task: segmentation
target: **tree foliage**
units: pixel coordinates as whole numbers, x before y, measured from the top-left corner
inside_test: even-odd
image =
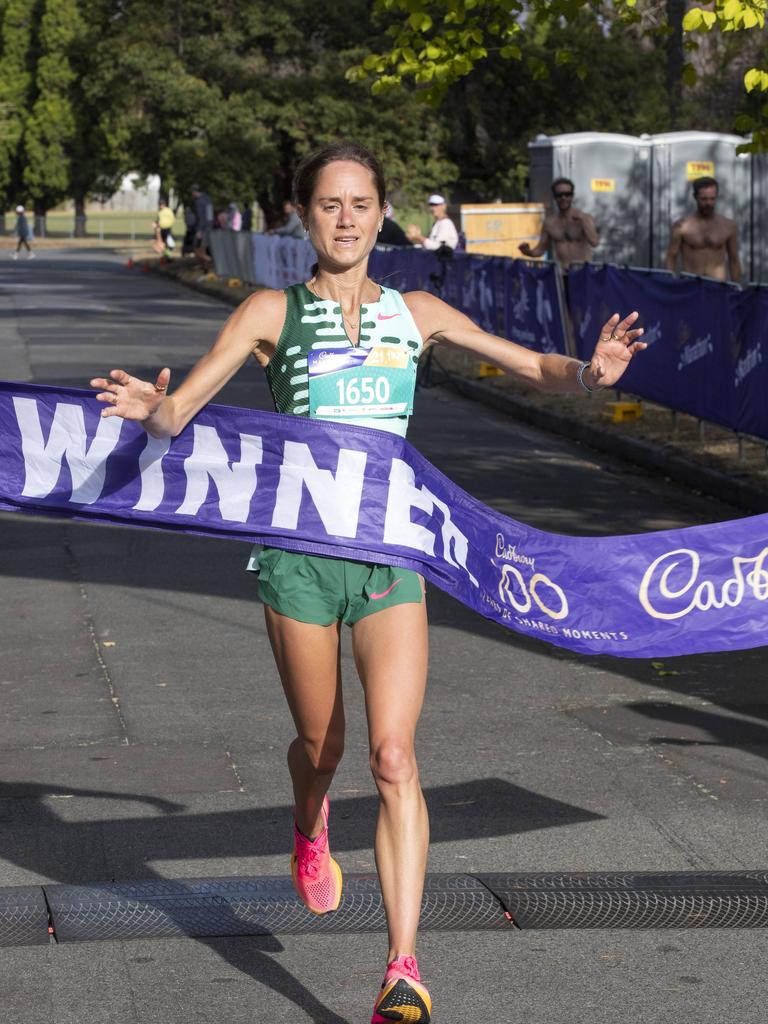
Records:
[[[373,92],[379,94],[410,79],[419,88],[422,99],[436,105],[444,99],[448,88],[493,54],[505,59],[523,62],[532,78],[538,80],[546,76],[547,70],[539,55],[530,52],[523,39],[524,30],[573,23],[585,10],[596,6],[589,0],[376,0],[375,7],[388,25],[387,31],[393,43],[384,52],[372,53],[348,72],[353,81],[373,76]],[[590,64],[576,61],[569,46],[554,53],[556,63],[572,65],[577,78],[586,78]],[[619,16],[633,20],[636,0],[615,0],[614,9]]]
[[[2,23],[0,27],[0,206],[5,209],[17,200],[21,186],[21,157],[20,150],[32,88],[33,76],[29,66],[29,55],[34,35],[34,24],[36,0],[7,0],[2,6]]]
[[[691,8],[685,15],[683,28],[694,36],[718,30],[724,34],[750,32],[757,36],[765,30],[768,0],[714,0],[708,4]],[[768,104],[761,102],[737,117],[735,126],[738,130],[752,133],[752,142],[742,148],[746,151],[759,152],[768,151]],[[743,74],[744,89],[757,98],[768,91],[768,55],[763,44],[761,56],[763,67],[757,66],[748,67]]]
[[[310,149],[346,137],[366,143],[384,158],[396,203],[410,205],[436,189],[471,199],[523,198],[529,140],[538,134],[597,129],[637,134],[681,127],[754,130],[756,145],[767,147],[765,92],[768,88],[768,48],[762,39],[768,0],[716,0],[685,11],[686,0],[378,0],[312,0],[248,0],[43,0],[0,0],[0,206],[34,198],[40,210],[70,195],[81,215],[88,197],[108,198],[125,173],[160,174],[164,188],[184,197],[194,182],[206,188],[217,205],[257,198],[270,220],[288,195],[296,162]]]
[[[388,22],[389,46],[371,54],[348,71],[353,80],[371,79],[374,95],[410,82],[426,102],[436,105],[444,100],[450,87],[494,56],[523,63],[533,80],[540,80],[548,75],[547,62],[531,48],[526,37],[538,26],[573,26],[587,10],[608,22],[612,17],[633,25],[644,24],[657,41],[667,38],[669,105],[673,120],[682,103],[682,85],[694,86],[699,79],[695,59],[681,60],[683,49],[696,50],[698,34],[716,31],[723,33],[761,32],[765,26],[768,0],[713,0],[684,12],[684,0],[645,4],[640,0],[615,0],[611,5],[588,0],[411,0],[376,0],[375,7],[381,19]],[[753,133],[752,150],[768,149],[768,104],[756,113],[744,112],[733,127]],[[567,65],[576,79],[587,77],[594,57],[584,61],[567,42],[553,53],[555,65]],[[748,93],[768,93],[768,67],[752,66],[744,72],[744,86]],[[683,28],[687,42],[668,39]]]
[[[121,14],[111,73],[118,96],[124,82],[130,82],[131,96],[120,104],[136,169],[144,173],[159,172],[165,184],[184,196],[193,182],[204,186],[218,206],[228,201],[258,199],[269,217],[289,194],[294,167],[304,152],[332,140],[351,136],[387,152],[387,164],[398,188],[410,198],[456,171],[440,153],[438,121],[405,89],[391,95],[382,103],[371,103],[366,83],[348,82],[344,70],[363,55],[371,29],[366,0],[351,0],[343,9],[329,0],[318,0],[311,6],[302,0],[289,0],[279,5],[262,0],[243,5],[186,0],[157,5],[135,0]]]
[[[540,24],[526,27],[519,38],[529,56],[547,72],[534,83],[525,62],[505,59],[493,52],[470,73],[449,87],[439,111],[449,127],[447,153],[461,169],[460,195],[469,201],[500,198],[519,201],[525,198],[528,166],[528,142],[538,135],[598,130],[638,135],[667,129],[670,103],[665,86],[665,55],[661,48],[644,45],[636,28],[621,21],[607,22],[586,8],[571,24]],[[591,73],[584,80],[573,74],[573,65],[589,61]],[[568,46],[573,54],[573,64],[559,62],[556,55]]]
[[[82,27],[77,0],[46,0],[39,27],[34,75],[34,97],[24,127],[22,180],[28,195],[34,200],[36,209],[43,213],[68,195],[70,186],[70,148],[75,132],[75,121],[70,90],[75,77],[70,58],[72,44]]]

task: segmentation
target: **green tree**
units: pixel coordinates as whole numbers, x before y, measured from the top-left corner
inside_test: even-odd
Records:
[[[587,0],[389,0],[376,0],[375,9],[389,24],[390,45],[371,54],[348,71],[351,79],[372,78],[375,94],[408,82],[415,85],[424,99],[436,105],[443,100],[450,86],[471,72],[495,53],[503,58],[522,61],[535,80],[547,74],[546,64],[524,44],[523,31],[537,25],[570,25],[587,9],[593,7],[601,17],[617,16],[632,24],[650,23],[650,30],[657,41],[665,36],[664,48],[667,58],[667,90],[672,121],[676,120],[683,103],[682,83],[693,86],[698,78],[695,60],[683,61],[686,49],[695,50],[697,33],[713,32],[762,34],[768,10],[768,0],[713,0],[685,12],[684,0],[664,0],[664,4],[629,0],[616,0],[610,5]],[[768,148],[768,105],[764,105],[755,113],[744,113],[735,127],[753,132],[752,150]],[[768,92],[768,71],[763,64],[746,68],[743,81],[748,94]],[[572,48],[568,45],[555,53],[555,61],[573,66],[576,77],[587,77],[593,60],[575,62]]]
[[[743,147],[746,151],[759,152],[768,151],[768,105],[761,101],[762,94],[768,92],[768,51],[763,40],[768,4],[768,0],[714,0],[714,2],[693,8],[687,12],[683,21],[683,27],[694,39],[698,36],[716,31],[726,34],[740,34],[748,31],[753,39],[758,37],[760,44],[752,48],[758,65],[745,68],[743,76],[745,90],[756,100],[736,119],[735,126],[738,130],[752,133],[752,143]],[[697,76],[695,67],[691,64],[687,67],[689,80],[693,81]]]
[[[663,49],[645,44],[637,27],[584,10],[571,22],[530,25],[517,36],[529,56],[544,72],[534,81],[526,65],[492,53],[469,74],[450,86],[440,110],[449,129],[445,152],[461,170],[457,187],[462,198],[471,201],[490,199],[520,200],[525,198],[528,166],[528,142],[537,135],[594,130],[635,134],[664,130],[668,127],[669,102],[665,86],[665,55]],[[573,74],[574,67],[589,60],[591,72],[584,80]],[[567,64],[556,56],[568,47],[573,59]]]
[[[119,0],[79,0],[81,15],[80,27],[71,49],[71,60],[75,75],[71,87],[71,105],[75,120],[75,130],[70,146],[70,193],[75,209],[75,236],[86,235],[86,204],[89,199],[108,200],[115,192],[125,174],[135,168],[135,158],[129,147],[137,118],[136,85],[133,80],[115,73],[124,44],[123,22],[125,5]]]
[[[71,48],[83,26],[77,0],[46,0],[40,20],[34,76],[34,93],[30,111],[24,127],[22,180],[29,195],[34,201],[38,233],[44,234],[46,211],[69,195],[71,179],[71,146],[76,132],[71,91],[75,76],[71,61]]]
[[[2,20],[0,27],[0,206],[3,211],[24,199],[22,192],[20,150],[33,78],[30,66],[30,51],[34,34],[34,18],[37,0],[5,0],[0,9]]]
[[[296,162],[307,150],[330,141],[353,136],[383,155],[392,180],[404,199],[420,195],[456,171],[441,153],[441,119],[403,89],[373,104],[366,84],[347,81],[344,69],[367,54],[369,37],[376,36],[366,0],[352,0],[343,8],[330,0],[318,0],[312,7],[302,0],[289,0],[279,5],[261,0],[245,5],[212,4],[193,0],[158,6],[136,0],[120,16],[120,43],[111,72],[116,82],[130,82],[134,98],[129,130],[135,169],[143,173],[160,172],[165,185],[184,194],[194,181],[203,185],[218,206],[231,199],[258,200],[269,220],[288,194]]]

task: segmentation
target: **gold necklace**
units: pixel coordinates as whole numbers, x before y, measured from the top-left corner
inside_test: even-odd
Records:
[[[351,329],[358,329],[360,321],[352,321],[345,315],[340,300],[339,302],[339,306],[341,313],[343,319]],[[322,300],[314,286],[315,280],[314,278],[308,282],[308,288],[316,297]]]

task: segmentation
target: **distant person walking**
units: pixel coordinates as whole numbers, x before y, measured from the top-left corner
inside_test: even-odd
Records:
[[[17,247],[15,251],[11,253],[11,258],[16,260],[23,245],[26,249],[29,259],[34,259],[35,255],[31,248],[30,242],[33,240],[33,233],[26,216],[24,205],[20,205],[16,207],[17,220],[14,231],[18,239]]]
[[[715,178],[703,177],[693,180],[692,187],[697,209],[673,224],[666,260],[666,269],[676,273],[678,256],[682,258],[683,271],[724,281],[741,282],[741,266],[739,257],[738,228],[734,221],[716,213],[715,208],[719,193],[719,187]]]
[[[593,248],[599,244],[599,232],[591,215],[573,206],[573,199],[575,190],[573,182],[566,178],[558,178],[552,183],[551,190],[555,201],[556,209],[545,217],[538,243],[532,248],[527,241],[520,244],[519,249],[522,254],[529,257],[540,257],[550,250],[552,256],[564,272],[573,264],[590,261]]]
[[[437,193],[430,195],[427,201],[433,220],[433,224],[428,236],[423,235],[417,225],[411,224],[407,227],[406,236],[411,243],[429,250],[436,250],[444,245],[455,251],[459,243],[458,232],[453,222],[448,215],[446,198]]]

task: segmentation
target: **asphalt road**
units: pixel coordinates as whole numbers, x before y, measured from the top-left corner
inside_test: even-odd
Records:
[[[5,515],[0,518],[0,822],[0,885],[287,872],[292,808],[283,754],[291,734],[251,577],[243,571],[247,546],[192,537]],[[665,870],[766,868],[766,651],[652,661],[584,658],[508,633],[431,589],[431,686],[419,736],[420,767],[432,818],[431,871]],[[0,1003],[6,1024],[366,1023],[382,971],[385,942],[381,934],[303,937],[105,942],[1,949]],[[600,1024],[618,1021],[740,1024],[764,1019],[767,936],[764,931],[510,932],[423,934],[418,954],[433,997],[436,1022],[486,1021],[490,1024]],[[79,387],[118,364],[140,375],[168,363],[180,377],[209,344],[230,311],[219,303],[124,266],[115,256],[86,252],[41,252],[36,261],[0,264],[0,377]],[[571,534],[631,533],[736,517],[733,508],[433,389],[419,394],[411,438],[442,471],[485,502],[538,527]],[[348,751],[334,786],[332,845],[346,871],[371,871],[375,798],[368,770],[362,703],[347,645],[343,658],[349,726]],[[229,404],[270,408],[267,390],[256,364],[245,368],[220,396]]]

